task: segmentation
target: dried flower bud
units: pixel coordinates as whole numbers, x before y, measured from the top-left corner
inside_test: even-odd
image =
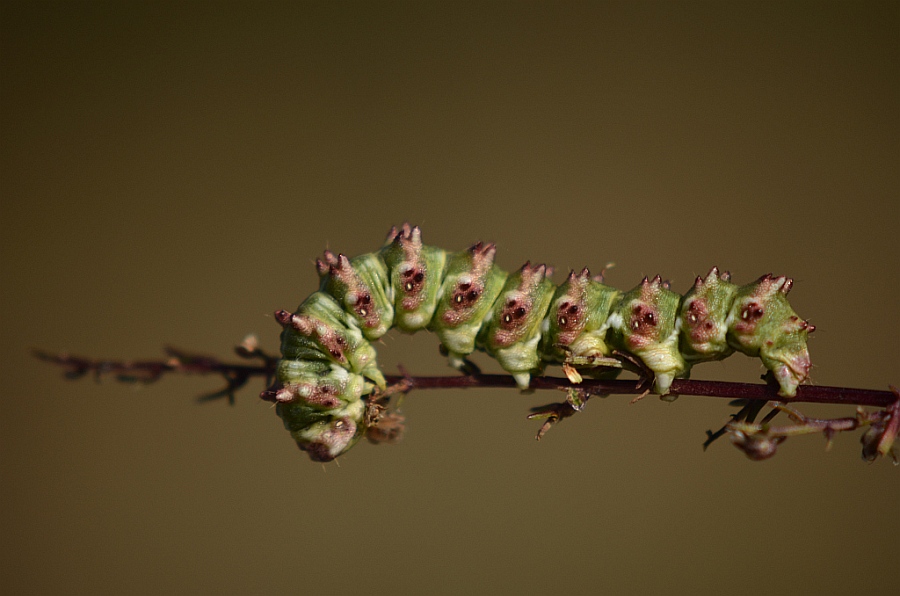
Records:
[[[900,463],[900,459],[892,447],[900,430],[900,395],[894,386],[890,388],[899,399],[884,411],[884,415],[880,420],[873,422],[861,438],[862,447],[862,456],[865,461],[871,462],[890,453],[895,464]]]
[[[382,415],[375,423],[367,428],[366,433],[366,437],[368,441],[374,444],[395,444],[401,440],[405,431],[405,417],[395,412],[391,412]]]
[[[771,436],[762,431],[756,432],[740,430],[732,430],[730,433],[730,439],[735,446],[745,453],[748,458],[755,461],[761,461],[770,458],[776,454],[777,448],[786,438],[782,436]]]

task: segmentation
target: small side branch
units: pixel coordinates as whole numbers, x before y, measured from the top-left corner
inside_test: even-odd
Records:
[[[224,362],[214,357],[189,352],[168,346],[163,348],[168,358],[164,360],[101,360],[66,354],[56,354],[34,349],[33,355],[43,361],[60,366],[64,369],[66,378],[75,379],[91,374],[98,381],[105,376],[112,376],[120,382],[137,383],[153,383],[167,374],[219,375],[227,382],[224,388],[198,397],[198,401],[208,401],[226,397],[233,405],[235,391],[243,387],[252,378],[261,377],[271,383],[279,357],[270,355],[260,349],[255,336],[249,335],[234,349],[237,355],[248,360],[260,360],[260,364],[245,364]]]

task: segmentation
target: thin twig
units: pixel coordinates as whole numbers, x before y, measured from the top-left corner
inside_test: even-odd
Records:
[[[766,384],[692,380],[675,380],[666,399],[670,401],[679,395],[707,396],[737,400],[743,407],[724,427],[715,433],[708,431],[704,449],[719,437],[728,434],[732,443],[753,460],[768,459],[776,453],[778,446],[791,436],[822,432],[829,446],[835,433],[869,426],[862,439],[864,460],[870,461],[888,455],[898,464],[898,457],[892,445],[900,429],[900,393],[893,387],[888,391],[817,386],[801,386],[790,403],[808,402],[857,406],[856,418],[810,419],[786,404],[786,400],[778,395],[778,385],[770,376]],[[223,389],[201,396],[198,401],[208,401],[224,397],[234,404],[235,392],[255,377],[264,377],[268,386],[275,374],[278,357],[263,353],[254,336],[249,336],[234,350],[243,359],[259,359],[261,364],[253,365],[223,362],[214,357],[194,354],[166,347],[167,360],[128,361],[98,360],[76,356],[35,351],[34,355],[41,360],[64,367],[67,378],[78,378],[91,373],[98,379],[105,375],[114,375],[120,381],[150,383],[169,373],[220,375],[227,383]],[[368,396],[367,435],[372,442],[396,442],[403,434],[403,416],[396,412],[384,412],[390,395],[418,389],[517,388],[514,378],[507,375],[483,374],[475,364],[468,362],[463,375],[449,376],[411,376],[401,367],[401,375],[386,376],[389,389]],[[540,376],[531,379],[530,390],[561,390],[567,393],[567,401],[533,408],[529,418],[545,420],[537,435],[539,440],[554,424],[581,411],[591,395],[631,394],[646,395],[647,378],[636,381],[583,379],[576,384],[566,378]],[[769,423],[780,412],[785,412],[795,424],[774,427]],[[259,394],[263,400],[276,401],[278,383]],[[758,424],[753,421],[767,404],[773,409]],[[860,406],[879,407],[883,410],[866,412]]]
[[[263,364],[257,365],[223,362],[213,357],[197,355],[167,347],[170,360],[122,361],[93,359],[65,354],[53,354],[37,350],[33,353],[37,358],[63,367],[70,378],[76,378],[91,373],[97,376],[111,374],[124,381],[153,382],[168,373],[178,373],[208,375],[215,374],[242,380],[241,385],[253,377],[272,377],[277,359],[265,356]],[[777,392],[777,383],[757,384],[734,382],[679,379],[673,381],[672,394],[766,401],[785,401]],[[805,385],[798,388],[796,397],[790,399],[791,403],[816,403],[886,407],[897,399],[891,391]],[[516,388],[516,381],[509,375],[476,373],[466,375],[430,376],[387,375],[388,384],[409,383],[411,389]],[[572,388],[582,389],[592,394],[639,395],[645,388],[631,380],[601,380],[585,379],[577,385],[564,378],[542,376],[532,378],[530,388],[536,390],[564,390]]]

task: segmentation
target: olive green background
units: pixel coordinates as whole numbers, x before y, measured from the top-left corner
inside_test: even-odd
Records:
[[[884,460],[868,466],[860,460],[858,434],[839,436],[828,453],[820,436],[789,440],[771,461],[753,464],[724,440],[702,452],[703,430],[720,426],[731,411],[723,400],[684,397],[670,406],[652,398],[632,406],[624,396],[598,400],[536,442],[527,409],[562,397],[505,390],[418,392],[405,399],[408,434],[399,446],[360,445],[335,464],[321,466],[299,452],[255,384],[240,392],[236,405],[195,403],[194,396],[220,386],[217,378],[170,378],[148,386],[66,379],[28,354],[34,347],[100,357],[155,358],[165,343],[226,358],[247,332],[277,350],[276,308],[294,308],[318,285],[312,261],[326,247],[353,255],[378,248],[391,224],[421,224],[426,242],[458,251],[477,239],[497,242],[499,264],[512,270],[528,259],[555,265],[559,282],[569,268],[616,262],[608,283],[627,290],[645,275],[664,274],[680,292],[713,264],[730,270],[741,284],[770,271],[795,277],[792,305],[819,327],[811,342],[815,384],[882,388],[899,381],[898,189],[900,185],[900,14],[897,3],[532,3],[64,4],[6,2],[1,6],[2,224],[0,455],[0,589],[7,594],[379,593],[843,594],[883,592],[896,584],[900,471]],[[384,370],[450,375],[433,337],[389,335],[378,348]],[[754,381],[760,362],[737,356],[695,369],[695,377]],[[828,416],[852,415],[852,408],[804,408]]]

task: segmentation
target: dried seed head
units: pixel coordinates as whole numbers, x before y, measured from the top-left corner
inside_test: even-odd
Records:
[[[777,448],[786,438],[782,436],[773,437],[761,432],[751,433],[745,432],[741,430],[733,430],[730,434],[730,438],[733,444],[739,449],[744,452],[749,459],[756,461],[761,461],[772,457],[777,453]]]
[[[374,444],[395,444],[401,440],[405,432],[405,417],[395,412],[392,412],[381,415],[377,421],[366,429],[366,437],[368,441]]]
[[[900,393],[895,387],[891,386],[891,390],[898,399],[881,413],[881,419],[873,422],[861,438],[862,447],[862,456],[865,461],[871,462],[878,458],[890,454],[895,464],[900,464],[900,458],[894,449],[894,444],[900,429]]]

